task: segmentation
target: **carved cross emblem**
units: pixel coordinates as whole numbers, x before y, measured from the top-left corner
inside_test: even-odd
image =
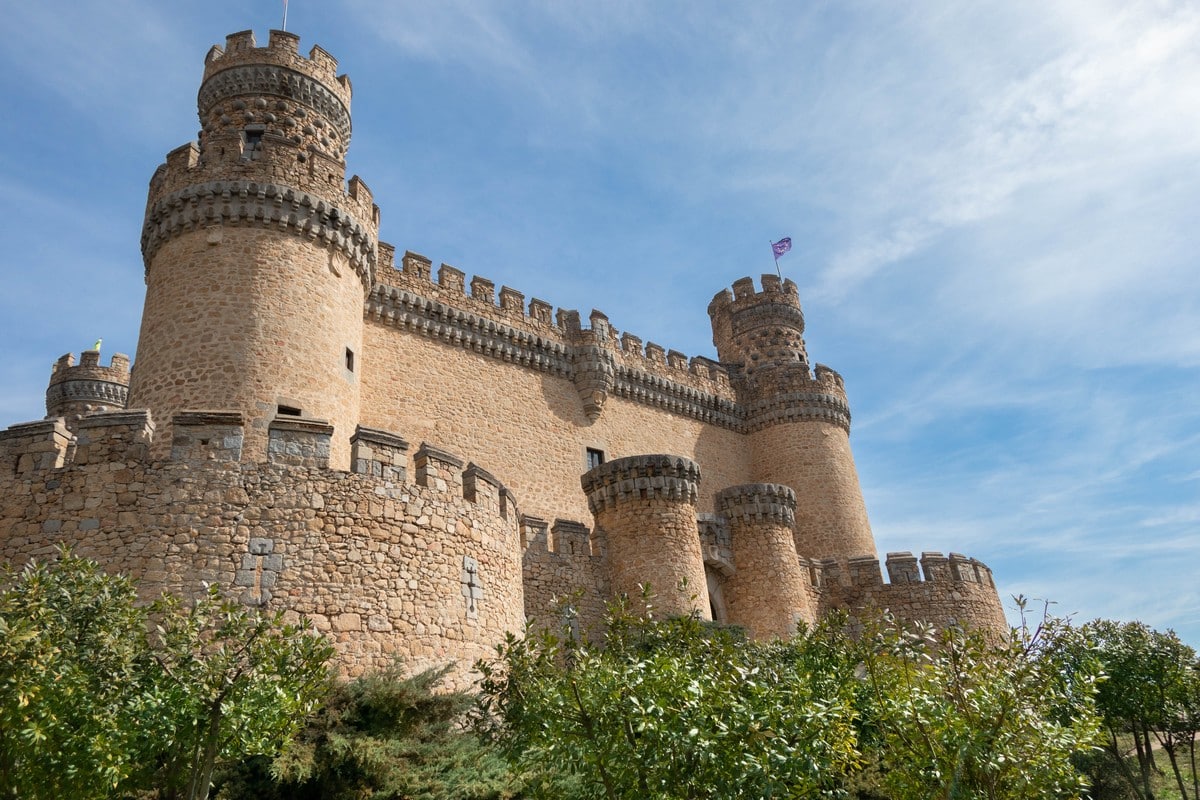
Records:
[[[475,619],[478,615],[478,602],[483,596],[483,589],[480,581],[478,561],[470,556],[464,556],[461,575],[462,593],[466,601],[468,618]]]

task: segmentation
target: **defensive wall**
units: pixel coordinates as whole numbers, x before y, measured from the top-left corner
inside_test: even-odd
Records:
[[[330,426],[315,420],[280,420],[271,427],[267,463],[242,462],[245,429],[239,413],[190,411],[176,416],[169,458],[150,461],[156,431],[147,411],[100,413],[80,420],[74,436],[59,418],[14,426],[0,434],[0,559],[13,563],[52,557],[59,544],[138,579],[148,597],[162,591],[193,595],[203,580],[234,588],[249,605],[269,605],[309,617],[336,644],[342,668],[350,675],[387,665],[397,655],[414,668],[455,662],[466,668],[511,631],[521,631],[524,622],[519,512],[513,495],[491,475],[427,444],[410,457],[407,443],[390,433],[360,429],[354,438],[354,472],[328,470]]]
[[[618,593],[635,597],[648,585],[657,614],[694,612],[746,627],[756,637],[784,636],[838,608],[858,617],[869,609],[889,609],[900,618],[1002,631],[1006,625],[989,568],[960,555],[889,553],[886,583],[876,557],[809,559],[795,556],[789,522],[796,498],[788,487],[758,484],[729,487],[719,493],[720,514],[696,512],[699,466],[679,456],[637,456],[602,464],[580,479],[597,524],[559,518],[551,522],[520,512],[514,493],[484,469],[427,443],[410,455],[408,442],[389,432],[360,428],[352,438],[352,471],[329,470],[331,426],[320,420],[279,418],[271,425],[266,463],[244,459],[245,426],[238,412],[184,412],[175,417],[169,458],[151,459],[156,430],[147,411],[118,411],[79,417],[74,434],[60,417],[16,425],[0,434],[0,559],[12,563],[51,557],[60,544],[137,579],[148,597],[163,591],[193,595],[203,580],[234,588],[248,604],[278,607],[309,618],[335,642],[343,671],[353,675],[400,657],[413,668],[453,662],[457,680],[507,632],[519,632],[526,621],[555,626],[569,605],[581,630],[599,631],[605,605]]]

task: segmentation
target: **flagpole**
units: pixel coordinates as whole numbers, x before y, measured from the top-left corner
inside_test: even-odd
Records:
[[[286,31],[287,20],[288,0],[283,0],[283,15],[282,26],[281,30]]]
[[[778,255],[775,255],[775,251],[774,242],[769,241],[774,257],[775,264],[778,276],[782,281],[782,277],[778,262]]]

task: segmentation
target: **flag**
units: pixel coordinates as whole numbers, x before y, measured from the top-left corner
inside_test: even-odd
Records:
[[[102,339],[97,339],[95,343],[91,349],[97,351],[101,350]]]
[[[792,245],[792,241],[790,237],[784,237],[777,242],[773,242],[772,246],[774,257],[777,259],[789,251]]]

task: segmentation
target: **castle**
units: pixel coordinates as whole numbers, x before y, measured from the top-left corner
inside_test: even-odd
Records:
[[[708,305],[718,360],[685,355],[612,328],[604,313],[578,314],[455,269],[380,242],[378,208],[361,178],[345,179],[352,85],[320,46],[303,57],[294,34],[274,30],[263,48],[247,30],[208,51],[198,98],[201,139],[170,152],[151,178],[142,239],[147,288],[135,368],[120,354],[103,367],[97,350],[58,359],[46,390],[47,418],[0,431],[0,561],[50,557],[60,543],[140,580],[144,591],[194,593],[202,580],[235,587],[245,601],[307,616],[335,642],[343,670],[352,675],[401,657],[414,668],[451,661],[467,666],[524,623],[554,624],[566,598],[584,627],[596,626],[609,599],[648,587],[659,613],[691,613],[744,626],[755,638],[785,636],[833,609],[888,608],[903,619],[974,626],[1001,636],[1006,624],[989,568],[962,555],[890,553],[881,569],[849,445],[850,412],[841,375],[808,359],[797,287],[775,276],[737,280]]]

